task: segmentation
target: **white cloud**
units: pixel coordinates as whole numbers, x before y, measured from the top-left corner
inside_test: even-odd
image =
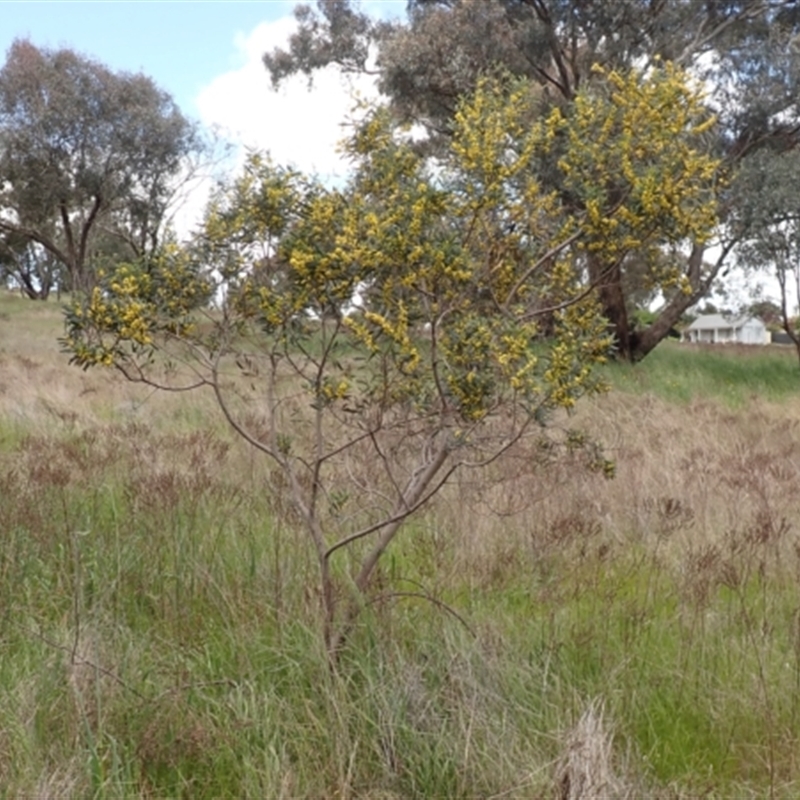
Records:
[[[260,24],[248,34],[239,33],[232,44],[236,51],[229,63],[236,65],[213,80],[199,92],[196,102],[202,123],[218,130],[223,137],[238,146],[235,156],[222,167],[233,174],[241,165],[246,147],[269,151],[275,163],[295,167],[328,183],[341,182],[347,172],[347,163],[337,151],[338,142],[346,136],[346,123],[358,98],[371,99],[378,96],[373,79],[363,76],[343,76],[333,67],[315,73],[311,89],[305,76],[295,76],[285,81],[277,92],[272,89],[269,75],[261,60],[264,53],[279,46],[285,47],[297,24],[290,14],[277,20]],[[174,216],[174,225],[180,237],[186,236],[194,229],[201,218],[214,182],[209,178],[194,183]]]
[[[261,24],[248,34],[239,34],[234,42],[241,66],[219,76],[200,91],[197,102],[202,121],[207,125],[219,126],[226,136],[245,147],[268,150],[276,163],[294,166],[304,171],[318,174],[325,181],[335,181],[345,175],[348,166],[337,152],[337,144],[346,134],[343,124],[354,105],[356,96],[371,98],[377,95],[373,81],[365,77],[344,77],[333,67],[316,72],[310,91],[307,79],[300,75],[286,80],[277,92],[272,89],[268,73],[261,60],[264,53],[278,46],[284,46],[298,23],[291,17],[284,17],[275,21]]]

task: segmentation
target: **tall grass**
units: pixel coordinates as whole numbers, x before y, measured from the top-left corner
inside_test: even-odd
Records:
[[[777,345],[759,347],[740,345],[691,345],[665,341],[639,365],[612,364],[605,370],[609,381],[619,390],[638,394],[650,392],[668,400],[684,404],[694,399],[714,397],[729,407],[742,408],[753,399],[778,401],[797,396],[800,391],[800,372],[795,348]]]
[[[601,707],[613,750],[603,797],[796,797],[800,778],[800,549],[797,484],[800,461],[800,406],[782,366],[759,367],[757,355],[743,356],[748,376],[762,368],[760,390],[746,384],[735,355],[671,348],[631,371],[611,369],[618,391],[585,404],[569,422],[604,440],[619,469],[610,482],[572,458],[546,464],[524,447],[486,473],[461,475],[396,541],[337,673],[332,674],[322,645],[313,564],[266,466],[221,426],[208,397],[145,397],[108,375],[67,369],[54,344],[58,321],[55,307],[0,298],[0,504],[0,795],[8,797],[518,797],[565,797],[564,765],[588,712]],[[692,389],[683,398],[669,392],[671,379]],[[732,376],[737,391],[728,393],[721,375]]]

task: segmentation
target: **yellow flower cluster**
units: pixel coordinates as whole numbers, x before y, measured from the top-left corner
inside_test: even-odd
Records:
[[[73,354],[73,361],[83,366],[124,364],[132,358],[152,350],[156,345],[156,337],[165,334],[181,337],[189,335],[193,328],[191,312],[206,302],[210,293],[210,284],[195,273],[185,252],[172,247],[168,247],[145,265],[120,264],[110,273],[98,272],[98,283],[84,300],[77,299],[67,311],[67,332],[61,343]]]
[[[562,121],[568,144],[558,162],[566,187],[578,201],[575,211],[582,211],[583,247],[608,263],[619,260],[625,253],[649,247],[654,242],[678,242],[689,237],[702,242],[716,226],[715,184],[721,163],[705,151],[703,136],[716,121],[704,108],[702,95],[692,88],[689,76],[669,63],[657,66],[647,74],[634,70],[624,75],[595,68],[602,79],[596,87],[577,95],[571,115]],[[665,289],[670,286],[671,274],[651,275]]]

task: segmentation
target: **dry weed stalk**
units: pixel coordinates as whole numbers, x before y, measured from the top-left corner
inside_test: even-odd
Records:
[[[81,786],[80,774],[81,766],[77,757],[64,765],[58,766],[45,772],[40,776],[33,789],[31,794],[26,796],[31,800],[69,800],[84,793],[85,787]]]
[[[557,778],[559,789],[559,800],[611,800],[627,796],[622,783],[614,774],[613,763],[613,736],[606,722],[604,704],[601,698],[595,698],[587,707],[572,730],[568,733],[565,743],[565,751],[558,765]]]

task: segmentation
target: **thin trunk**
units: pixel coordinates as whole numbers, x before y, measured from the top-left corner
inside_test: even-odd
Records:
[[[556,29],[555,23],[545,3],[541,0],[523,0],[524,3],[532,7],[537,17],[544,27],[546,32],[548,47],[559,77],[557,79],[545,72],[548,80],[557,87],[565,99],[572,100],[574,93],[573,77],[569,72],[564,57],[564,53]]]
[[[398,501],[393,517],[393,521],[384,528],[372,549],[366,556],[354,581],[358,594],[350,603],[339,627],[331,637],[328,644],[331,660],[335,663],[344,645],[352,632],[355,621],[362,608],[364,596],[378,563],[391,542],[406,520],[407,516],[404,511],[411,513],[417,506],[446,462],[450,453],[450,447],[443,441],[429,462],[422,467],[413,475]]]
[[[0,219],[0,232],[4,232],[21,235],[31,242],[36,242],[46,249],[57,261],[66,266],[71,275],[70,259],[69,254],[57,246],[54,241],[37,230],[23,226],[12,224]]]
[[[62,202],[60,206],[60,214],[66,242],[66,251],[67,259],[65,262],[70,279],[71,284],[70,288],[72,292],[84,289],[81,283],[77,255],[72,227],[66,205]]]
[[[102,197],[98,194],[95,199],[89,214],[85,222],[82,227],[77,254],[76,270],[80,273],[80,278],[83,284],[83,290],[88,289],[88,283],[86,274],[86,262],[87,248],[90,232],[96,220],[102,205]]]
[[[37,290],[28,274],[24,270],[20,270],[17,275],[20,282],[23,293],[31,300],[46,299],[46,294],[43,296],[41,292]]]
[[[783,329],[795,346],[798,356],[800,361],[800,336],[795,328],[792,324],[788,312],[787,285],[787,278],[785,265],[780,262],[777,271],[777,276],[781,291],[781,307],[782,325]],[[796,272],[795,277],[797,296],[800,299],[800,272]]]

